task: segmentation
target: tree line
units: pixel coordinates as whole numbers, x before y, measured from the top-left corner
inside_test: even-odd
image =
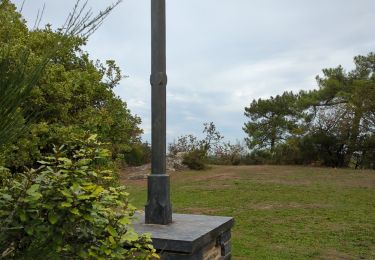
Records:
[[[308,91],[301,91],[297,93],[288,92],[266,99],[253,100],[248,107],[245,107],[245,115],[248,119],[243,128],[247,135],[246,142],[248,147],[251,151],[250,155],[256,163],[299,164],[309,164],[338,167],[375,168],[375,53],[370,53],[366,56],[355,56],[354,61],[354,69],[346,72],[342,66],[334,68],[323,69],[323,76],[316,76],[319,88]]]

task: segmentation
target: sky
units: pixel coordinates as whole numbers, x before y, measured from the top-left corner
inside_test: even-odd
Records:
[[[204,122],[214,122],[218,130],[230,141],[242,140],[245,136],[242,128],[246,120],[244,109],[253,99],[266,98],[288,91],[295,91],[317,88],[315,77],[322,74],[322,69],[341,65],[349,71],[353,68],[353,57],[357,55],[366,55],[375,49],[375,0],[192,0],[166,0],[167,16],[167,72],[168,76],[167,97],[167,141],[170,142],[179,136],[187,134],[201,136]],[[115,91],[128,105],[131,111],[142,118],[143,139],[150,141],[151,121],[151,88],[149,83],[150,67],[150,0],[124,0],[110,15],[99,29],[90,38],[84,49],[92,58],[102,60],[114,59],[128,78],[123,79]],[[76,0],[25,0],[22,13],[31,27],[34,23],[38,12],[45,2],[45,11],[40,25],[51,23],[55,28],[61,26]],[[88,6],[92,7],[94,13],[104,9],[112,1],[104,0],[88,0]],[[20,7],[23,0],[13,0],[15,4]]]

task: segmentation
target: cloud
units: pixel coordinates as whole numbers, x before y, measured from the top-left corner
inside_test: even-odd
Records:
[[[201,134],[203,122],[213,121],[227,138],[233,140],[243,138],[244,134],[241,128],[246,120],[243,115],[244,109],[253,99],[264,98],[290,90],[311,89],[317,87],[315,77],[323,68],[334,67],[340,64],[349,70],[353,67],[352,62],[353,57],[359,54],[365,55],[374,50],[375,36],[372,32],[375,19],[375,0],[352,1],[332,0],[328,1],[320,0],[311,1],[289,0],[233,0],[190,0],[188,1],[167,1],[167,29],[168,119],[168,140],[170,141],[182,134]],[[121,86],[116,89],[116,93],[125,100],[132,111],[142,117],[142,126],[145,131],[144,138],[150,140],[150,87],[149,83],[150,63],[150,10],[149,1],[126,0],[108,18],[103,25],[91,38],[86,48],[93,58],[116,60],[128,78],[122,81]],[[62,23],[74,0],[48,1],[44,20],[58,25]],[[24,16],[29,20],[35,19],[37,7],[42,7],[43,0],[33,0],[25,3]],[[105,8],[106,1],[88,1],[95,11]],[[67,10],[62,15],[61,10]]]

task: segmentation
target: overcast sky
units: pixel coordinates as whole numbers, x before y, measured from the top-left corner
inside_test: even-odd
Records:
[[[190,133],[200,135],[203,123],[213,121],[224,136],[229,140],[244,139],[242,127],[246,119],[243,114],[244,108],[254,99],[280,94],[284,91],[316,88],[315,76],[321,73],[322,68],[335,67],[340,64],[349,70],[353,67],[352,62],[353,57],[360,54],[365,55],[371,51],[375,51],[375,0],[175,0],[166,0],[167,8],[167,68],[168,80],[167,95],[168,109],[167,128],[168,142],[181,135]],[[145,131],[144,139],[150,140],[150,87],[149,83],[150,65],[150,0],[124,0],[122,4],[108,17],[101,28],[91,37],[88,44],[85,48],[93,59],[115,59],[127,77],[115,91],[128,105],[131,111],[142,118],[142,127]],[[74,4],[76,0],[26,0],[22,13],[31,26],[34,22],[38,10],[46,3],[46,10],[41,24],[50,23],[56,27],[63,24],[64,20]],[[98,11],[105,8],[109,0],[91,0],[88,5]],[[23,0],[18,0],[14,3],[20,6]]]

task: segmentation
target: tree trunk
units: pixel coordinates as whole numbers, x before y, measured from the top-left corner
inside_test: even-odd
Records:
[[[345,166],[349,166],[349,164],[353,155],[353,154],[356,150],[359,133],[359,129],[361,120],[363,115],[363,113],[361,109],[356,109],[353,120],[350,134],[349,138],[348,147],[347,154],[346,152]]]

